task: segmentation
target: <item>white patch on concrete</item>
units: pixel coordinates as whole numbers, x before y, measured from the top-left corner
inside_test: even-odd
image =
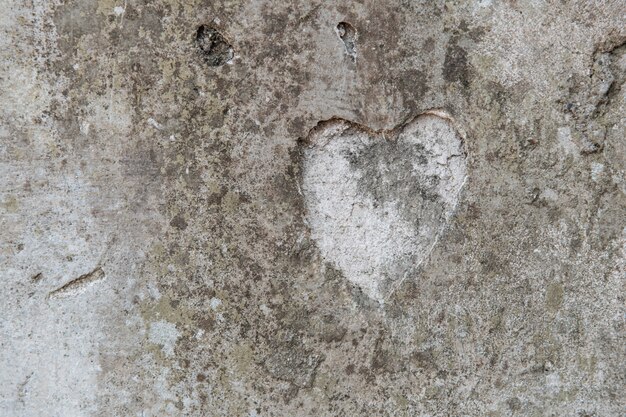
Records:
[[[84,135],[88,135],[89,133],[90,127],[90,123],[86,121],[82,121],[80,125],[80,132]]]
[[[272,312],[272,309],[270,308],[265,304],[261,304],[259,307],[259,308],[263,313],[265,316],[269,316]]]
[[[441,231],[451,218],[467,175],[462,140],[447,119],[428,113],[417,118],[398,132],[373,133],[344,121],[338,121],[316,129],[311,135],[309,146],[304,150],[303,189],[311,233],[324,258],[340,270],[348,280],[357,285],[370,297],[382,303],[400,281],[413,274],[435,245]],[[408,202],[385,199],[377,202],[358,185],[364,173],[351,165],[349,158],[386,139],[422,148],[429,157],[425,163],[413,162],[408,170],[385,159],[376,160],[376,171],[382,174],[391,172],[391,178],[401,178],[401,187],[416,187],[415,181],[426,178],[440,178],[434,189],[441,212],[440,216],[433,215],[432,220],[409,219],[402,215],[401,208]],[[380,192],[386,193],[386,183],[382,180]]]
[[[162,346],[160,347],[167,357],[174,355],[174,348],[177,342],[180,337],[180,333],[174,324],[161,319],[160,321],[154,322],[150,324],[149,335],[149,342]]]
[[[163,126],[154,119],[152,118],[148,118],[147,123],[158,130],[162,130],[163,128]]]
[[[213,297],[210,301],[210,306],[212,310],[216,311],[221,304],[222,303],[221,300],[215,297]]]
[[[546,188],[540,193],[540,198],[554,202],[558,201],[558,193],[554,190],[550,188]]]
[[[595,162],[591,162],[591,177],[593,181],[598,182],[601,177],[604,171],[604,165],[600,163]]]
[[[558,140],[562,151],[565,156],[570,155],[577,157],[579,153],[579,150],[572,137],[570,127],[562,127],[558,129],[557,134]]]

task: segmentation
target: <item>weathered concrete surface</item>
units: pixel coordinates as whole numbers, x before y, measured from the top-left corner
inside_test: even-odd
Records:
[[[358,2],[139,0],[0,0],[0,310],[0,415],[5,416],[513,416],[617,416],[623,414],[625,399],[624,289],[626,269],[626,86],[626,1],[362,1]],[[321,185],[320,166],[329,167],[329,178],[341,185],[338,168],[345,169],[349,201],[368,210],[345,218],[347,230],[370,226],[371,245],[359,250],[320,217],[311,189],[335,205],[333,190]],[[329,119],[354,129],[363,146],[355,156],[338,145],[343,136],[328,136],[340,154],[324,153],[329,165],[315,165],[313,134]],[[393,140],[376,133],[407,126],[435,109],[445,127],[437,134]],[[462,150],[459,172],[433,163],[436,146]],[[406,231],[409,247],[393,234]],[[352,272],[366,273],[367,281],[355,279]],[[385,256],[382,263],[363,255]],[[381,218],[382,229],[368,221]]]

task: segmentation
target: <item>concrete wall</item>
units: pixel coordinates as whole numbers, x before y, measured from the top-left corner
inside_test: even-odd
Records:
[[[0,416],[17,416],[620,416],[625,408],[624,292],[626,271],[626,46],[626,1],[461,1],[65,0],[0,0]]]

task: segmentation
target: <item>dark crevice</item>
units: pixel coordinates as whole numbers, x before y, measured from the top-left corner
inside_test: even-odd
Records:
[[[356,49],[357,31],[350,23],[346,22],[341,22],[337,25],[336,30],[337,34],[344,44],[346,53],[352,60],[352,61],[356,61],[357,54]]]
[[[205,61],[208,65],[217,67],[225,64],[232,60],[234,56],[234,50],[232,46],[218,30],[209,26],[202,25],[197,29],[196,36],[196,42],[199,49],[202,54]]]

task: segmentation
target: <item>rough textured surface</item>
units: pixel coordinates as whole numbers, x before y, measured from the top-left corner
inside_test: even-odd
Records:
[[[626,60],[625,0],[587,1],[365,1],[35,0],[0,0],[0,310],[0,416],[457,416],[619,416],[625,409],[624,289],[626,270]],[[319,243],[324,229],[312,227],[311,199],[304,193],[311,129],[332,118],[360,127],[357,136],[400,127],[433,108],[445,112],[463,143],[466,181],[447,220],[433,223],[443,227],[430,253],[379,301],[350,278],[350,247],[341,263]],[[357,201],[396,202],[410,223],[437,212],[410,197],[416,181],[398,181],[385,187],[368,161],[394,167],[388,155],[404,164],[417,148],[395,154],[370,137],[363,157],[352,158],[347,185],[363,191]]]

